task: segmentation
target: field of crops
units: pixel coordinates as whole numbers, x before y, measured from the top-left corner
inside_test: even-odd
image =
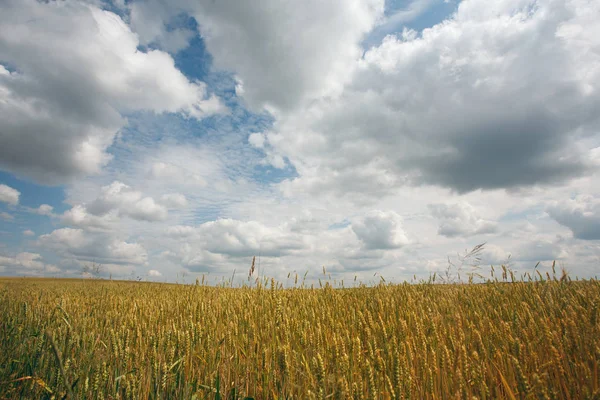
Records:
[[[331,287],[283,289],[272,283],[251,288],[234,288],[95,280],[0,279],[0,398],[135,399],[284,399],[495,399],[600,399],[600,327],[598,309],[600,302],[600,281],[549,281],[476,284],[408,284],[340,289]]]

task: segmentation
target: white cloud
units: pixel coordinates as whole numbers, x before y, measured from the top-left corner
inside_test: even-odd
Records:
[[[74,205],[71,209],[64,212],[61,218],[61,222],[67,225],[79,227],[88,230],[97,230],[101,231],[109,228],[111,223],[115,219],[112,215],[102,216],[97,216],[89,213],[84,205]]]
[[[373,45],[378,45],[383,38],[387,35],[396,32],[406,23],[414,20],[424,13],[433,6],[434,6],[437,0],[414,0],[409,3],[405,4],[402,2],[405,7],[397,9],[393,9],[390,7],[391,3],[386,4],[386,17],[380,20],[377,25],[365,40],[366,47],[369,48]]]
[[[61,222],[76,229],[62,228],[40,238],[37,244],[63,258],[58,265],[80,269],[81,263],[100,262],[116,274],[148,276],[150,266],[158,265],[165,279],[174,279],[177,271],[204,272],[228,277],[250,266],[252,256],[260,254],[261,273],[283,281],[289,272],[309,270],[309,282],[324,265],[334,278],[376,280],[374,272],[394,281],[445,269],[447,255],[487,240],[481,263],[503,263],[510,252],[518,268],[532,268],[538,260],[571,262],[583,276],[593,276],[600,256],[597,240],[577,240],[594,223],[595,199],[551,203],[578,194],[600,193],[597,176],[579,178],[598,165],[598,121],[593,118],[598,107],[597,11],[594,4],[571,0],[538,2],[503,0],[491,5],[481,0],[464,0],[451,20],[423,32],[406,30],[362,55],[359,44],[382,12],[361,14],[368,3],[268,3],[249,6],[262,23],[237,15],[238,3],[177,0],[170,2],[150,0],[131,4],[133,28],[139,36],[139,44],[174,52],[186,45],[187,31],[174,31],[171,45],[165,22],[170,24],[182,10],[197,16],[216,69],[224,67],[237,76],[237,91],[253,108],[268,107],[276,124],[264,120],[248,129],[244,121],[263,118],[236,108],[234,114],[213,120],[200,136],[190,135],[191,122],[172,117],[149,121],[135,113],[130,122],[140,135],[115,142],[110,152],[118,158],[99,176],[80,179],[67,186],[65,203],[73,207],[62,215]],[[103,103],[116,112],[113,133],[122,126],[121,115],[143,107],[115,89],[90,106],[75,104],[83,112]],[[11,65],[11,72],[3,68],[0,86],[29,72]],[[81,112],[102,126],[113,119]],[[546,204],[557,206],[554,216]],[[82,80],[91,95],[90,81]],[[262,169],[256,156],[263,153]],[[567,219],[559,222],[559,210]]]
[[[39,206],[39,208],[35,211],[39,214],[42,215],[51,216],[53,212],[53,207],[47,204],[43,204]]]
[[[559,202],[555,202],[547,208],[548,214],[555,220],[562,225],[568,227],[576,238],[584,240],[600,240],[600,197],[582,194],[577,196],[573,199]]]
[[[14,220],[14,216],[6,212],[0,212],[0,218],[6,221],[12,221]]]
[[[156,270],[149,270],[148,273],[149,276],[154,277],[158,277],[162,276],[162,273]]]
[[[17,205],[19,202],[20,192],[17,190],[4,184],[0,184],[0,201],[12,205]]]
[[[167,220],[168,214],[167,207],[182,207],[186,199],[176,195],[167,195],[159,202],[148,196],[118,181],[113,182],[100,188],[98,195],[86,202],[73,201],[70,203],[76,203],[72,208],[64,212],[60,219],[63,224],[77,227],[96,232],[109,231],[118,227],[120,218],[127,217],[137,221],[154,222]]]
[[[62,272],[62,271],[58,266],[51,264],[46,264],[45,268],[45,272],[49,274],[56,274]]]
[[[299,233],[304,233],[313,234],[324,230],[328,228],[327,221],[324,220],[315,215],[311,211],[304,209],[300,215],[290,217],[288,221],[284,225],[290,232]]]
[[[96,261],[102,264],[128,264],[143,265],[147,263],[147,253],[145,249],[141,244],[135,243],[129,243],[119,239],[107,235],[90,233],[80,229],[66,228],[62,228],[53,231],[49,234],[41,235],[38,241],[41,246],[54,251],[67,259],[72,258],[77,260]]]
[[[133,207],[124,210],[124,213],[134,219],[139,220],[153,221],[160,220],[165,220],[167,217],[167,212],[164,206],[157,204],[153,199],[149,197],[145,197],[135,203]]]
[[[351,281],[355,273],[366,282],[377,272],[389,280],[411,279],[413,274],[423,277],[431,272],[444,270],[447,263],[445,254],[453,255],[482,241],[462,237],[444,238],[438,235],[439,222],[432,218],[428,203],[432,198],[447,199],[448,204],[470,204],[478,222],[483,214],[492,221],[497,221],[497,231],[486,236],[487,245],[482,260],[483,271],[489,264],[500,265],[510,253],[517,268],[532,268],[537,261],[548,262],[554,259],[587,265],[594,262],[594,249],[574,251],[572,241],[556,238],[557,233],[567,233],[567,229],[556,229],[559,225],[543,213],[543,196],[560,197],[563,192],[557,189],[524,194],[508,194],[504,191],[476,192],[458,197],[449,196],[445,190],[434,188],[404,189],[401,196],[379,199],[377,208],[388,211],[363,214],[362,207],[348,199],[303,197],[278,201],[266,194],[256,197],[246,197],[231,208],[221,208],[222,212],[237,217],[196,224],[174,218],[154,224],[146,224],[124,219],[119,219],[100,243],[107,243],[110,237],[119,237],[118,232],[126,232],[138,238],[139,245],[163,253],[159,256],[148,254],[149,265],[161,265],[161,273],[168,279],[175,279],[175,273],[183,268],[193,273],[210,273],[219,277],[231,275],[235,268],[239,273],[249,267],[252,256],[261,254],[261,275],[272,276],[284,282],[288,272],[309,270],[309,281],[314,281],[322,265],[336,277]],[[147,274],[146,269],[129,262],[139,276]],[[593,272],[578,266],[579,276],[593,276]],[[92,260],[91,255],[84,256],[76,250],[78,259]],[[512,220],[511,212],[526,215],[517,220]],[[58,255],[69,257],[73,256],[57,250]],[[576,189],[571,186],[563,189],[567,193]],[[237,196],[235,189],[230,196]]]
[[[171,237],[172,238],[181,238],[194,236],[197,232],[196,228],[191,226],[169,226],[166,232],[167,236]]]
[[[213,272],[223,271],[225,267],[229,267],[233,265],[232,263],[228,262],[228,257],[221,254],[212,253],[189,243],[183,243],[172,251],[167,251],[163,252],[162,257],[171,262],[173,266],[185,268],[193,272]]]
[[[565,245],[566,245],[560,237],[558,240],[536,240],[520,245],[515,249],[514,258],[522,262],[528,262],[533,263],[532,268],[536,262],[560,260],[568,259],[569,253]]]
[[[476,209],[465,202],[450,204],[430,204],[429,207],[433,216],[440,222],[438,233],[443,236],[450,237],[464,237],[495,233],[497,230],[497,224],[493,221],[487,220],[480,217]]]
[[[3,61],[16,69],[13,73],[0,66],[0,168],[41,181],[45,184],[63,182],[77,176],[97,173],[112,157],[105,151],[125,121],[120,114],[140,110],[148,110],[156,112],[180,112],[196,119],[225,109],[216,97],[207,97],[205,85],[201,82],[190,82],[175,66],[171,56],[159,50],[139,51],[137,35],[116,15],[80,1],[60,2],[40,2],[33,0],[9,0],[0,4],[0,51]]]
[[[0,256],[0,269],[7,270],[17,275],[35,275],[54,274],[60,272],[60,269],[54,265],[50,264],[45,264],[41,255],[37,253],[21,252],[12,257],[8,256]]]
[[[137,2],[129,4],[130,18],[132,29],[138,34],[141,44],[146,45],[153,44],[157,45],[163,50],[171,53],[175,53],[187,47],[189,40],[195,35],[191,30],[184,28],[179,28],[171,30],[167,30],[163,24],[161,18],[161,14],[156,12],[149,7],[145,7],[143,2]]]
[[[35,232],[34,232],[31,230],[28,229],[23,231],[23,235],[28,236],[35,236]]]
[[[357,219],[352,222],[352,229],[356,235],[364,244],[366,248],[371,250],[382,249],[380,250],[400,248],[410,243],[402,227],[402,218],[396,213],[392,211],[372,211],[365,216]]]
[[[120,216],[127,216],[135,220],[154,221],[166,220],[168,214],[167,210],[164,206],[159,204],[152,197],[143,197],[142,193],[134,190],[130,187],[121,182],[115,181],[113,183],[102,188],[100,196],[90,203],[86,205],[86,211],[96,216],[104,216],[115,209]]]
[[[79,229],[66,228],[62,228],[53,231],[52,233],[43,235],[40,236],[40,242],[43,244],[52,244],[59,245],[67,249],[71,248],[75,249],[84,247],[88,241],[83,230]]]
[[[290,272],[284,268],[291,268],[299,263],[310,263],[310,259],[324,257],[329,260],[335,256],[346,257],[350,254],[356,255],[350,244],[357,247],[361,244],[349,228],[338,231],[324,231],[306,219],[306,214],[277,226],[270,226],[254,221],[242,221],[231,219],[221,219],[194,226],[173,226],[168,228],[166,237],[170,240],[163,240],[163,244],[171,250],[164,252],[163,257],[175,265],[180,265],[197,272],[216,271],[224,271],[238,269],[255,256],[260,256],[263,264],[272,268],[278,264],[282,269],[279,273]],[[316,265],[322,261],[314,261]],[[271,274],[276,272],[271,269]]]
[[[240,87],[243,86],[243,95],[249,105],[256,108],[287,109],[308,100],[338,92],[343,84],[350,79],[354,63],[361,55],[360,41],[368,33],[383,14],[384,0],[353,0],[342,2],[331,0],[324,1],[282,2],[275,0],[244,4],[234,0],[214,1],[208,0],[196,1],[180,0],[173,2],[154,0],[134,3],[133,24],[147,43],[160,38],[165,31],[164,24],[183,10],[195,17],[206,45],[214,60],[215,67],[236,72]]]
[[[162,162],[157,162],[152,164],[151,169],[151,177],[165,181],[170,180],[168,181],[189,185],[193,185],[199,187],[205,187],[207,184],[206,180],[198,173],[188,167]],[[181,162],[181,157],[178,161]]]
[[[151,173],[153,177],[160,178],[169,178],[176,177],[181,175],[181,169],[176,166],[162,162],[157,162],[152,165]]]
[[[14,259],[15,263],[24,268],[31,269],[39,269],[43,268],[44,264],[40,261],[38,261],[42,259],[41,254],[24,252],[16,255]]]
[[[248,141],[251,146],[262,149],[264,147],[265,141],[265,135],[262,133],[254,132],[256,133],[252,133],[248,138]]]
[[[484,249],[481,253],[481,266],[489,266],[496,265],[496,266],[508,264],[512,258],[512,254],[501,247],[496,245],[485,243]]]
[[[169,208],[184,208],[188,205],[188,201],[185,196],[179,193],[173,193],[171,194],[166,194],[162,196],[160,200],[161,204]]]
[[[336,98],[324,97],[296,111],[279,114],[274,127],[265,133],[268,158],[274,152],[289,160],[300,176],[285,182],[284,190],[295,195],[306,190],[316,194],[333,193],[339,196],[360,192],[372,199],[392,194],[401,186],[434,184],[463,193],[483,189],[528,187],[535,184],[556,185],[590,173],[595,167],[588,144],[597,147],[600,124],[596,111],[600,106],[600,53],[594,50],[600,45],[600,35],[591,35],[599,29],[593,21],[600,13],[600,4],[577,0],[536,2],[516,0],[497,1],[492,7],[482,0],[464,0],[451,18],[420,33],[411,32],[387,37],[380,46],[369,49],[359,62],[352,80]]]
[[[269,227],[254,221],[249,221],[245,222],[231,219],[219,219],[219,220],[207,222],[197,227],[197,233],[203,248],[213,253],[237,256],[251,256],[256,255],[260,252],[266,256],[278,256],[303,247],[300,238],[292,234],[285,232],[279,228]]]

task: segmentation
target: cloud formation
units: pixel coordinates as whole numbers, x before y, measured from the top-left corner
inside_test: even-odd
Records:
[[[363,243],[366,249],[371,250],[380,250],[400,248],[410,242],[402,228],[402,219],[398,214],[392,211],[385,212],[383,211],[372,211],[365,216],[352,222],[352,229],[356,235]]]
[[[19,202],[20,192],[17,190],[4,184],[0,184],[0,201],[11,205],[17,205]]]
[[[56,265],[44,263],[41,255],[37,253],[21,252],[12,257],[0,256],[0,270],[7,270],[13,272],[15,272],[20,275],[34,275],[55,274],[61,271]]]
[[[48,234],[41,235],[38,241],[41,246],[54,251],[61,255],[67,259],[71,259],[89,261],[95,261],[104,264],[129,264],[146,265],[148,257],[144,247],[137,243],[131,243],[108,236],[108,235],[89,233],[81,229],[65,228],[59,228]]]
[[[1,218],[6,221],[12,221],[14,220],[14,216],[6,212],[0,212],[0,218]]]
[[[281,228],[269,227],[254,221],[242,221],[231,219],[220,219],[204,223],[196,227],[184,226],[178,226],[170,227],[166,232],[170,237],[187,239],[195,244],[196,248],[203,249],[211,253],[239,257],[255,256],[259,253],[268,257],[275,257],[284,255],[296,249],[301,249],[303,245],[300,237]]]
[[[590,147],[590,136],[597,137],[599,127],[600,83],[600,35],[592,17],[600,15],[600,6],[593,2],[575,0],[538,2],[506,0],[495,2],[493,6],[478,0],[465,0],[460,3],[455,14],[444,22],[419,32],[406,30],[400,34],[387,36],[381,44],[368,50],[359,62],[352,80],[338,97],[321,99],[298,111],[282,115],[268,132],[262,146],[288,159],[300,175],[286,183],[285,189],[294,194],[310,189],[314,194],[363,192],[377,196],[393,193],[397,186],[436,185],[464,193],[480,189],[511,189],[539,184],[556,185],[590,173],[598,167]]]
[[[67,183],[59,188],[41,188],[11,179],[11,186],[24,195],[0,197],[0,219],[13,221],[0,229],[0,250],[16,239],[19,247],[0,268],[18,271],[17,252],[23,265],[57,259],[62,273],[74,275],[91,262],[101,263],[106,273],[172,279],[179,273],[205,273],[228,276],[249,266],[253,256],[258,256],[262,274],[284,281],[290,271],[307,271],[313,280],[324,265],[335,279],[344,278],[402,280],[444,270],[457,251],[488,241],[482,263],[500,264],[511,254],[514,265],[523,270],[554,259],[575,264],[584,276],[593,276],[600,256],[598,221],[600,147],[600,76],[599,5],[585,0],[463,0],[446,20],[419,32],[403,29],[379,41],[382,35],[424,11],[431,1],[416,0],[403,10],[383,10],[384,0],[281,2],[269,0],[246,6],[230,0],[137,0],[115,4],[122,17],[102,9],[104,1],[40,2],[8,0],[0,8],[0,169],[47,184]],[[211,93],[217,93],[231,113],[201,119],[224,108]],[[39,192],[49,194],[48,198],[28,198]],[[26,236],[29,229],[40,235],[36,240]],[[429,14],[417,26],[432,22]],[[202,75],[208,84],[190,79]],[[193,30],[195,18],[201,38]]]
[[[464,203],[446,204],[430,204],[429,208],[432,214],[440,223],[438,230],[439,234],[450,238],[455,237],[464,237],[494,233],[497,231],[497,224],[492,221],[486,220],[480,217],[475,209],[469,203]]]
[[[93,215],[99,217],[105,216],[111,212],[115,212],[120,216],[129,217],[136,220],[151,221],[166,220],[168,212],[166,207],[158,203],[151,197],[144,197],[142,193],[134,190],[130,187],[121,182],[116,181],[111,184],[102,188],[101,193],[95,200],[86,205],[86,210]],[[173,198],[168,196],[165,201],[177,202],[181,203],[184,199],[180,197],[176,196]]]
[[[191,82],[176,68],[171,55],[158,50],[140,51],[138,37],[121,18],[110,12],[80,1],[56,2],[40,2],[33,0],[7,0],[0,5],[0,51],[4,65],[0,64],[0,168],[45,184],[54,184],[68,181],[74,177],[96,173],[112,158],[106,151],[125,122],[123,114],[140,110],[158,112],[180,112],[190,117],[199,118],[224,109],[217,97],[207,95],[205,84],[201,82]]]
[[[238,76],[238,92],[254,110],[266,107],[272,110],[290,109],[308,100],[339,92],[343,84],[351,78],[353,64],[361,55],[360,42],[383,15],[384,0],[353,0],[342,2],[331,0],[322,1],[284,2],[273,0],[245,4],[234,0],[213,1],[209,0],[196,1],[184,0],[171,1],[149,0],[135,3],[132,7],[132,22],[142,34],[146,41],[159,40],[164,35],[168,21],[182,11],[194,16],[199,25],[199,29],[217,68],[232,71]]]
[[[560,202],[556,202],[547,209],[548,214],[559,223],[569,228],[572,232],[574,237],[583,240],[600,240],[600,198],[589,195],[579,195],[572,199]]]
[[[41,204],[36,211],[39,215],[43,215],[50,216],[53,214],[53,207],[47,204]]]

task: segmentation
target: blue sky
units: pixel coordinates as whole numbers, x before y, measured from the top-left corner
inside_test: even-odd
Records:
[[[315,279],[324,265],[334,278],[371,280],[374,270],[391,282],[446,270],[448,257],[486,241],[482,265],[510,262],[517,271],[530,271],[538,260],[546,268],[555,260],[579,277],[595,277],[600,266],[600,191],[597,176],[600,159],[600,101],[599,6],[580,0],[501,0],[491,5],[482,0],[447,1],[437,0],[392,1],[368,0],[241,3],[181,0],[81,1],[47,2],[8,0],[0,8],[0,275],[80,276],[85,265],[101,263],[104,276],[172,281],[205,273],[217,278],[247,269],[254,255],[261,255],[262,272],[281,280],[291,271],[308,271],[308,279]]]

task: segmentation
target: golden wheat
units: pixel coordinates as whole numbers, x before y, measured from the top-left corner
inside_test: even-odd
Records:
[[[598,319],[599,281],[548,280],[531,282],[472,284],[381,284],[375,287],[335,289],[327,282],[322,289],[294,288],[284,289],[275,281],[252,288],[236,288],[182,285],[86,280],[0,279],[0,398],[97,399],[309,399],[444,399],[448,398],[481,399],[600,399],[600,325]]]

